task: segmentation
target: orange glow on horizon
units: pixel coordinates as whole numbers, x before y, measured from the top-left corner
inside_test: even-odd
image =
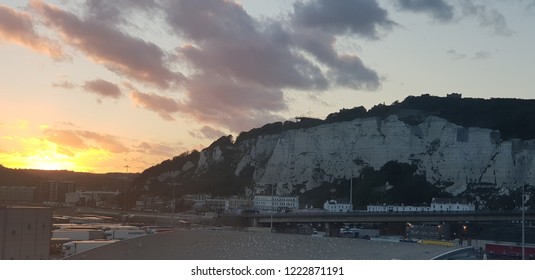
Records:
[[[5,151],[0,151],[0,164],[8,168],[30,169],[49,170],[67,170],[79,172],[108,172],[103,168],[102,170],[93,168],[96,166],[108,166],[102,161],[109,161],[110,157],[108,151],[93,148],[83,149],[66,149],[50,141],[36,138],[22,139],[24,153],[8,153]]]

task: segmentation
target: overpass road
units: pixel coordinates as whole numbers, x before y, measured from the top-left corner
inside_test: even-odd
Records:
[[[337,213],[328,213],[324,212],[316,213],[285,213],[265,214],[252,214],[244,216],[254,220],[255,222],[263,224],[268,223],[321,223],[325,222],[330,223],[352,223],[397,222],[465,222],[506,221],[521,221],[521,211],[485,211],[463,212],[369,212],[363,211],[361,212]],[[530,211],[525,213],[525,221],[535,221],[535,212]]]

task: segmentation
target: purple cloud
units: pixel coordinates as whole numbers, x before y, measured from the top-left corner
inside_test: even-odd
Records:
[[[131,92],[130,96],[136,105],[140,106],[146,109],[157,113],[164,119],[170,121],[174,120],[171,114],[178,112],[180,107],[179,103],[171,98],[160,96],[153,93],[143,93],[135,90]]]
[[[67,56],[58,44],[38,34],[35,30],[33,21],[31,15],[27,13],[18,12],[11,8],[1,5],[0,6],[0,39],[19,44],[32,49],[35,51],[48,55],[56,60],[62,60],[67,58]]]
[[[137,80],[153,84],[163,88],[169,87],[170,85],[183,79],[181,73],[175,73],[166,68],[164,61],[165,54],[157,45],[129,35],[116,29],[111,25],[93,19],[81,20],[76,15],[40,1],[32,0],[31,7],[38,12],[49,26],[60,32],[66,42],[82,51],[91,59],[106,66],[110,70]]]
[[[87,91],[95,94],[100,97],[107,97],[117,99],[121,97],[122,93],[119,87],[116,85],[110,82],[101,79],[97,79],[95,80],[87,81],[83,86],[83,88]]]

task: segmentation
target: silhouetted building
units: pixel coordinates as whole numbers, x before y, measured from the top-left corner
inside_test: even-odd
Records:
[[[39,202],[48,201],[61,202],[65,202],[65,193],[75,192],[76,188],[74,182],[70,181],[42,181],[36,191],[36,200]]]

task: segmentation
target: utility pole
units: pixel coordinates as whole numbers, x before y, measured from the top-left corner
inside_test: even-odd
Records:
[[[126,175],[125,185],[124,200],[124,205],[123,209],[126,215],[127,209],[127,193],[128,181],[128,177],[127,177],[128,175]],[[130,166],[128,165],[123,166],[126,168],[126,173],[128,174],[128,170]]]

